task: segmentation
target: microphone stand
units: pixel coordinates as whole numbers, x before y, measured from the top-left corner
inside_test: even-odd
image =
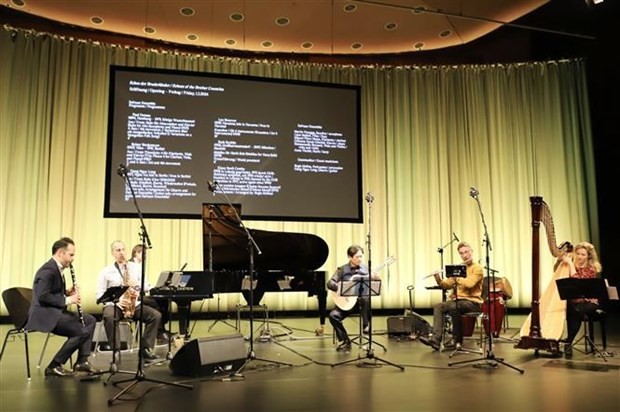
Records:
[[[233,212],[240,225],[246,233],[248,242],[249,266],[250,285],[249,314],[250,327],[249,348],[246,360],[242,366],[233,373],[221,380],[228,381],[235,379],[242,379],[245,377],[240,372],[246,367],[251,360],[258,360],[286,366],[292,366],[292,364],[283,362],[259,358],[254,354],[254,328],[253,323],[254,287],[253,283],[254,273],[254,250],[260,255],[262,252],[256,243],[250,232],[244,224],[236,209],[232,204],[226,192],[219,190],[223,194],[227,203]],[[215,193],[220,186],[218,182],[214,181],[213,183],[209,182],[208,186],[209,190]]]
[[[117,400],[131,400],[129,399],[119,399],[123,394],[129,391],[139,383],[145,381],[175,386],[188,389],[193,389],[193,385],[189,385],[146,378],[143,367],[144,362],[142,341],[144,296],[145,284],[145,268],[147,260],[147,250],[152,247],[144,222],[142,214],[137,202],[134,190],[129,177],[129,169],[125,166],[121,164],[118,169],[117,172],[126,182],[130,190],[135,207],[141,224],[140,228],[141,230],[140,235],[143,254],[142,258],[140,288],[140,311],[138,321],[138,340],[139,344],[138,359],[138,367],[134,379],[123,380],[114,382],[115,385],[121,383],[132,382],[124,388],[116,395],[107,401],[109,407]]]
[[[493,350],[493,336],[492,327],[494,319],[494,309],[489,311],[489,315],[487,333],[488,348],[485,357],[457,362],[449,363],[448,366],[473,362],[477,362],[482,360],[487,363],[474,365],[476,367],[484,369],[494,369],[498,367],[498,364],[502,364],[511,368],[523,374],[524,370],[516,367],[504,361],[504,359],[495,357]],[[486,222],[478,196],[479,194],[478,190],[473,186],[470,190],[470,196],[476,200],[484,229],[484,240],[486,256],[485,255],[486,262],[487,278],[491,280],[491,287],[493,290],[493,295],[495,295],[495,283],[494,274],[493,272],[489,278],[490,268],[490,259],[491,243]]]
[[[209,226],[208,237],[208,270],[211,274],[213,271],[213,257],[212,234],[212,220],[213,212],[210,206],[209,209],[209,220],[205,223]],[[209,327],[207,331],[211,332],[212,328],[219,322],[221,322],[230,327],[234,329],[236,328],[226,321],[222,315],[220,307],[221,293],[218,293],[217,302],[217,317]],[[203,300],[198,311],[201,312],[205,300]],[[210,185],[210,188],[213,187],[213,191],[215,191],[215,187]]]
[[[372,306],[371,302],[372,296],[372,279],[371,256],[371,226],[370,221],[371,213],[371,204],[375,198],[368,192],[365,198],[368,206],[368,222],[369,220],[367,238],[368,260],[368,280],[367,291],[368,305],[367,309],[368,313],[368,326],[369,330],[368,335],[368,345],[365,358],[373,360],[375,362],[361,362],[356,365],[360,367],[379,367],[383,365],[377,364],[377,361],[379,361],[397,368],[404,372],[404,367],[375,356],[372,347]],[[358,358],[337,363],[332,365],[332,367],[356,361],[363,358],[358,356]],[[360,330],[363,317],[362,311],[362,303],[359,304],[360,312]],[[358,301],[360,301],[362,292],[360,288]],[[365,283],[363,279],[360,281],[362,288]],[[382,346],[386,351],[386,348],[381,345]]]

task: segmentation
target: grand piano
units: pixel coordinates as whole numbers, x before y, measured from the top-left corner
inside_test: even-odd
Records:
[[[248,304],[258,305],[266,292],[307,292],[308,296],[317,296],[321,325],[325,324],[327,295],[326,286],[326,273],[317,269],[322,266],[328,257],[329,249],[325,241],[316,235],[299,233],[258,230],[247,228],[261,252],[259,255],[254,248],[239,218],[241,209],[239,204],[224,204],[204,203],[202,212],[203,224],[204,270],[214,276],[213,293],[242,293]],[[255,288],[250,292],[249,272],[251,256],[253,262]]]
[[[266,292],[307,292],[309,297],[317,296],[321,327],[325,325],[327,296],[326,283],[326,272],[315,270],[325,264],[329,251],[328,246],[323,239],[315,235],[309,234],[248,229],[261,253],[253,249],[244,227],[240,219],[241,205],[204,203],[202,212],[204,259],[204,272],[191,272],[191,279],[201,281],[187,287],[160,288],[156,290],[151,290],[152,297],[169,299],[177,304],[179,311],[179,332],[186,335],[191,301],[212,297],[214,293],[241,293],[248,304],[259,305]],[[254,289],[250,291],[250,260],[252,256],[254,273],[253,280]]]

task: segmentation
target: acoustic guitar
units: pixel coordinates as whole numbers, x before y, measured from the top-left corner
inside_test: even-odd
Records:
[[[357,302],[357,296],[342,296],[340,290],[341,284],[339,284],[339,289],[337,292],[329,290],[331,296],[336,306],[342,310],[349,311],[354,307]],[[382,263],[372,270],[371,278],[384,268],[388,266],[398,259],[395,257],[391,256],[386,258]]]

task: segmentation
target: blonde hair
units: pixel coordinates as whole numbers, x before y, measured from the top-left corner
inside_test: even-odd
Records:
[[[464,241],[461,241],[457,246],[457,251],[461,249],[462,247],[466,247],[473,251],[473,249],[469,243]]]
[[[600,273],[602,270],[602,266],[599,260],[598,255],[595,248],[591,243],[585,242],[580,242],[573,247],[573,252],[575,252],[579,249],[584,249],[587,253],[587,261],[589,266],[594,267],[596,273]]]

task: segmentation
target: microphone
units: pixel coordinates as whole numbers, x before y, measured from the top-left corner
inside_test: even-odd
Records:
[[[219,185],[217,181],[213,180],[215,181],[209,181],[207,182],[208,186],[208,190],[214,193],[215,193],[216,190],[218,185]]]
[[[122,177],[125,177],[128,173],[131,170],[123,164],[120,164],[117,170],[117,174]]]
[[[369,203],[373,202],[374,201],[374,197],[369,191],[366,195],[365,200]]]
[[[454,232],[453,231],[453,236],[456,241],[459,242],[460,242],[459,238],[458,238]]]
[[[474,187],[470,187],[470,191],[469,193],[472,198],[477,199],[477,198],[479,194],[478,190]]]

